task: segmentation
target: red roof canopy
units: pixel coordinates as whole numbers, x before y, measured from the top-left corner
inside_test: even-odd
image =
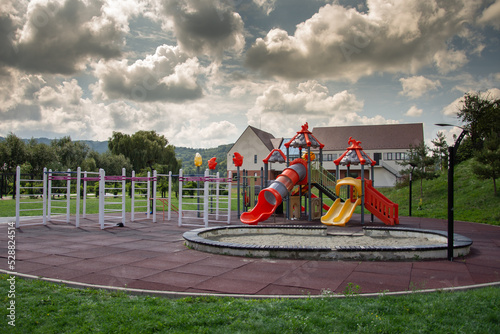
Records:
[[[263,159],[263,161],[266,165],[269,162],[273,163],[274,162],[284,163],[286,161],[286,157],[284,153],[279,149],[273,149],[265,159]]]
[[[288,148],[291,146],[301,148],[309,147],[314,148],[323,148],[324,144],[320,143],[318,139],[308,130],[308,123],[306,122],[302,127],[301,131],[298,131],[296,135],[287,143],[283,144]]]
[[[361,164],[362,165],[368,164],[372,166],[377,163],[373,160],[365,153],[360,145],[362,141],[357,141],[351,137],[350,137],[347,143],[352,145],[337,159],[333,161],[337,165],[342,164],[340,165],[348,166],[352,164],[355,165]]]

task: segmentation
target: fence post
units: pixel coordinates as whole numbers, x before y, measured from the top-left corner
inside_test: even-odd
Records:
[[[148,219],[150,219],[151,205],[150,201],[151,183],[150,181],[151,177],[151,173],[149,170],[147,173],[146,193],[146,210],[147,208],[146,217]]]
[[[104,207],[105,187],[105,172],[103,168],[99,169],[99,222],[101,229],[104,229]]]
[[[157,184],[157,171],[155,170],[153,170],[153,191],[152,198],[153,198],[152,202],[153,208],[152,207],[153,217],[153,223],[156,223],[157,221],[157,207],[156,202]],[[149,199],[148,202],[149,204]]]
[[[122,168],[122,223],[124,227],[125,225],[125,217],[126,209],[125,211],[126,203],[126,169],[124,168]]]
[[[203,219],[205,224],[205,227],[208,227],[209,213],[209,186],[210,182],[209,175],[209,170],[207,169],[205,170],[204,179],[204,215]]]
[[[43,225],[46,225],[47,223],[47,181],[48,177],[47,174],[47,170],[46,166],[43,170],[43,174],[42,178],[43,182],[42,197],[43,197],[42,202],[43,207],[42,209],[43,221]]]
[[[132,171],[131,191],[131,219],[132,223],[134,221],[135,213],[135,200],[134,202],[135,194],[135,170]]]
[[[178,206],[179,215],[178,220],[178,225],[179,227],[182,226],[182,194],[183,184],[182,180],[183,176],[183,172],[181,168],[179,171],[179,187]]]
[[[16,228],[19,228],[20,224],[20,166],[17,166],[16,169],[16,175],[15,190],[14,195],[15,193],[16,207]]]
[[[171,204],[172,198],[171,198],[172,180],[172,171],[169,171],[168,178],[168,218],[169,222],[171,219]]]
[[[76,199],[76,209],[75,226],[78,227],[79,227],[80,204],[81,194],[81,189],[80,191],[81,183],[81,167],[78,167],[77,170],[77,177],[76,190],[77,194]]]

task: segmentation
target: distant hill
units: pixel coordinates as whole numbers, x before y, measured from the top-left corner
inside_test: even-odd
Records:
[[[74,140],[74,142],[81,142],[87,145],[90,149],[95,151],[99,153],[103,153],[107,151],[108,149],[108,143],[107,141],[103,141],[81,140]],[[39,138],[34,138],[38,143],[42,143],[48,145],[50,145],[53,140],[48,138],[41,137]],[[0,136],[0,142],[4,141],[5,139],[6,138]],[[26,143],[28,143],[30,139],[21,139]]]

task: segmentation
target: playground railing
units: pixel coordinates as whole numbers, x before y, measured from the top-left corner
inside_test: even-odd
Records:
[[[42,180],[26,179],[22,179],[22,176],[19,165],[16,169],[16,197],[16,228],[20,228],[20,217],[22,212],[33,211],[38,211],[42,212],[43,220],[41,224],[46,225],[46,200],[47,196],[46,192],[47,178],[47,172],[46,167],[44,170]],[[30,197],[31,196],[41,196],[42,200],[40,201],[23,201],[24,196]],[[42,204],[42,208],[34,208],[33,204]],[[20,194],[24,191],[29,191],[30,193],[22,195]],[[29,225],[37,225],[41,223],[30,223]],[[42,186],[38,186],[41,182]]]
[[[371,180],[365,180],[365,207],[371,212],[378,218],[388,225],[392,225],[399,224],[398,211],[398,204],[394,203],[374,188]]]

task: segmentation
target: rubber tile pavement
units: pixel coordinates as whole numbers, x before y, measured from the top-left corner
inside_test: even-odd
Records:
[[[319,261],[239,257],[206,253],[186,248],[184,244],[183,233],[196,227],[177,227],[177,220],[153,222],[149,220],[127,222],[124,227],[114,227],[103,230],[99,228],[97,215],[81,220],[79,228],[74,227],[74,220],[68,224],[59,222],[22,227],[16,230],[16,263],[14,272],[24,275],[61,280],[68,284],[93,285],[166,292],[199,294],[208,293],[235,295],[273,296],[280,295],[316,295],[324,293],[341,293],[354,288],[360,293],[373,293],[467,286],[485,283],[500,282],[500,227],[459,221],[455,222],[455,232],[473,239],[470,255],[450,261],[444,260],[426,261]],[[447,231],[446,220],[400,217],[400,226]],[[0,224],[0,271],[10,272],[7,264],[8,248],[7,224]],[[363,226],[384,226],[380,221],[361,225],[359,215],[355,215],[344,228],[334,227],[335,231],[347,234],[361,234]],[[317,222],[294,221],[293,224],[319,225]],[[235,219],[230,225],[242,224]],[[283,224],[283,219],[276,219],[277,224]],[[265,224],[274,224],[271,218]]]

